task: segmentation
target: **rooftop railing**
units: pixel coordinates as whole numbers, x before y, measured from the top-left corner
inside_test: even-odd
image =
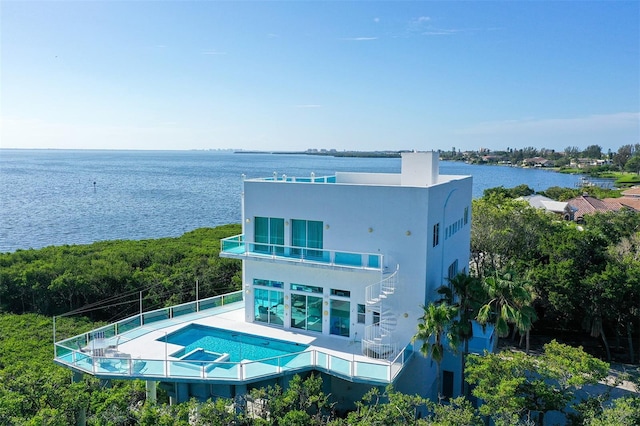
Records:
[[[253,178],[247,180],[265,181],[274,182],[287,182],[310,183],[336,183],[336,175],[322,176],[318,176],[312,175],[308,177],[301,177],[287,176],[286,174],[280,175],[274,174],[273,177]]]
[[[268,258],[290,262],[301,262],[340,267],[379,270],[383,270],[383,255],[378,253],[366,253],[331,250],[250,242],[245,242],[243,234],[221,239],[221,256],[237,258]]]

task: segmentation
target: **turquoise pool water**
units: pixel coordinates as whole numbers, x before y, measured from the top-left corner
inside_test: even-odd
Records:
[[[168,334],[166,338],[168,343],[184,346],[184,350],[178,351],[187,354],[199,348],[207,352],[219,354],[229,354],[228,362],[238,362],[242,360],[260,360],[304,351],[309,345],[294,343],[242,333],[195,324],[191,324],[172,333]],[[164,342],[164,337],[157,340]]]
[[[182,360],[201,361],[215,361],[219,359],[224,355],[222,354],[208,351],[201,348],[199,348],[190,352],[185,352],[185,349],[182,349],[171,355]]]

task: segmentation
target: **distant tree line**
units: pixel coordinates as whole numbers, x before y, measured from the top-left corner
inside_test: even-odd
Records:
[[[497,163],[502,162],[520,166],[525,159],[540,157],[553,161],[555,167],[568,167],[571,161],[580,159],[601,160],[607,160],[605,165],[593,166],[593,171],[599,172],[610,171],[627,172],[640,174],[640,143],[623,145],[616,151],[609,150],[605,153],[600,145],[589,145],[583,150],[575,146],[568,146],[562,151],[553,149],[529,147],[519,148],[508,148],[504,150],[462,151],[454,147],[450,150],[439,150],[440,156],[443,160],[466,161],[474,163]]]

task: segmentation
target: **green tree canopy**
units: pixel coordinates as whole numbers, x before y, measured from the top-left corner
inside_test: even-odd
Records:
[[[490,416],[496,425],[510,425],[517,424],[523,419],[533,419],[541,426],[544,413],[555,410],[565,412],[573,405],[577,390],[588,384],[594,384],[606,377],[609,365],[585,353],[582,349],[560,344],[553,341],[545,346],[542,356],[531,356],[518,352],[503,352],[495,354],[470,355],[465,373],[468,381],[474,386],[472,394],[485,402],[480,408],[481,414]]]
[[[204,228],[187,233],[180,237],[137,241],[110,241],[84,245],[49,247],[37,250],[19,250],[13,253],[0,253],[0,311],[16,312],[36,312],[48,315],[56,315],[118,295],[130,295],[132,301],[136,299],[139,291],[144,291],[144,306],[158,308],[167,303],[175,304],[193,300],[195,296],[195,282],[199,281],[199,296],[203,298],[240,289],[241,261],[219,258],[220,239],[240,232],[240,225],[229,225],[215,228]],[[123,316],[127,313],[120,304],[116,309],[106,310],[103,317],[107,319],[118,315]],[[137,303],[133,303],[130,308],[137,309]]]

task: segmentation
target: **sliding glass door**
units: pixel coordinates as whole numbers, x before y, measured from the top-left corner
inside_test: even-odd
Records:
[[[254,231],[255,251],[260,252],[276,254],[284,254],[284,248],[282,247],[284,244],[284,218],[255,217],[254,224]]]
[[[296,247],[307,248],[307,250],[299,249],[292,249],[292,253],[295,255],[300,255],[304,257],[322,257],[322,250],[308,250],[309,249],[323,249],[323,221],[311,221],[295,219],[291,221],[292,225],[292,246]]]

